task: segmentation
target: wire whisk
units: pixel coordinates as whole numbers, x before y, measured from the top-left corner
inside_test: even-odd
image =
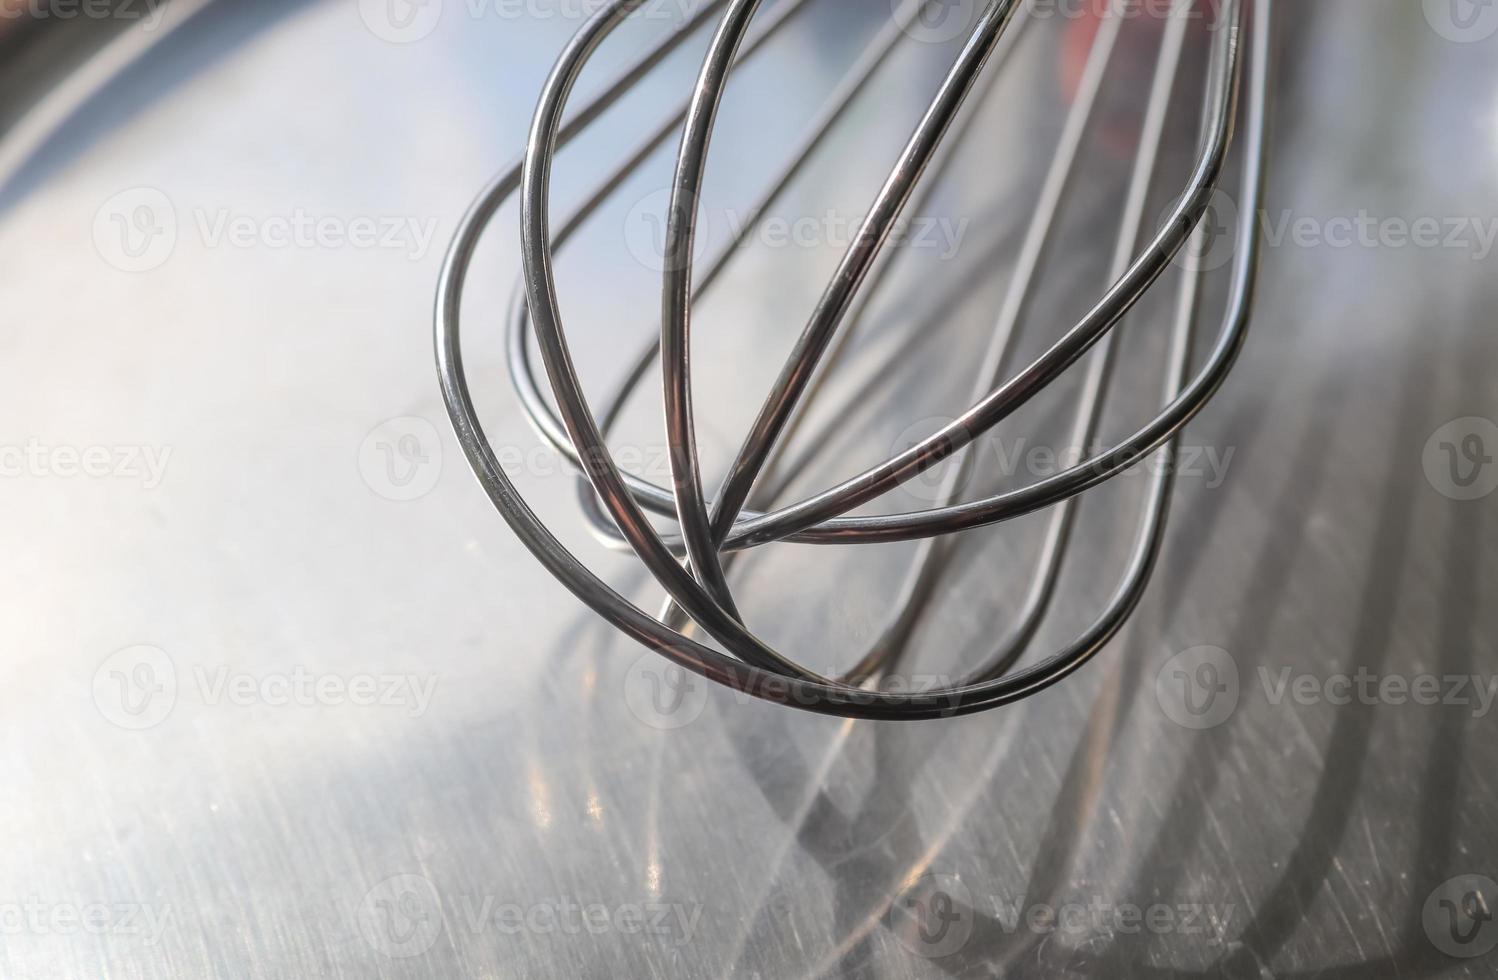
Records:
[[[1256,222],[1243,220],[1236,234],[1227,308],[1216,342],[1193,374],[1192,342],[1205,268],[1188,265],[1176,295],[1161,407],[1153,419],[1117,444],[1023,487],[965,501],[960,490],[977,454],[963,451],[1078,363],[1087,362],[1071,430],[1075,446],[1094,444],[1115,354],[1115,327],[1185,250],[1204,248],[1208,213],[1235,142],[1242,141],[1239,208],[1257,215],[1265,184],[1273,0],[1224,0],[1211,36],[1198,154],[1179,199],[1158,231],[1145,228],[1146,204],[1194,10],[1214,0],[1174,0],[1165,21],[1107,288],[1085,316],[1028,365],[1010,370],[1016,333],[1104,88],[1104,77],[1132,0],[1114,0],[1098,26],[975,381],[971,406],[928,438],[821,492],[787,505],[756,497],[764,478],[891,263],[890,237],[901,215],[924,199],[970,124],[1030,12],[1024,0],[987,0],[817,303],[715,495],[707,496],[697,449],[690,344],[693,302],[721,276],[736,251],[732,241],[695,269],[700,193],[720,103],[732,71],[781,36],[813,0],[784,0],[757,18],[763,0],[707,0],[570,114],[566,109],[577,79],[603,41],[647,0],[610,0],[569,42],[542,89],[523,159],[491,181],[464,216],[441,271],[435,321],[437,363],[442,392],[458,440],[488,497],[534,556],[576,596],[627,635],[688,670],[760,698],[834,716],[920,720],[978,712],[1029,697],[1075,672],[1106,646],[1137,607],[1159,556],[1169,508],[1179,433],[1205,406],[1228,377],[1247,336],[1259,254]],[[507,318],[510,379],[535,429],[581,473],[581,507],[600,539],[635,554],[670,597],[656,617],[614,591],[559,542],[517,493],[480,426],[463,367],[459,328],[464,287],[478,243],[502,206],[518,193],[523,269]],[[659,336],[646,345],[600,413],[585,399],[561,320],[553,256],[655,150],[680,133],[666,224]],[[766,544],[857,545],[919,541],[887,626],[851,668],[835,677],[821,676],[767,645],[742,620],[726,572],[737,555]],[[1017,617],[989,657],[960,682],[914,693],[882,685],[940,580],[945,537],[1050,509],[1039,565]],[[1018,670],[1053,599],[1079,496],[1153,455],[1157,457],[1125,574],[1096,620],[1065,646]],[[689,97],[598,183],[582,205],[552,229],[550,186],[554,155],[715,17],[705,58]],[[834,88],[750,215],[765,215],[836,129],[916,21],[945,0],[902,0]],[[661,366],[671,482],[664,487],[618,468],[606,441],[626,402],[655,364]],[[942,478],[935,507],[905,513],[855,517],[850,513],[954,457]],[[555,405],[545,397],[529,347],[533,336]],[[673,519],[680,532],[664,535],[650,521],[651,514]],[[696,627],[722,647],[721,651],[688,635]]]

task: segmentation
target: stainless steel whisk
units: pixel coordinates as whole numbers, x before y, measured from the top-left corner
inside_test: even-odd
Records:
[[[1097,31],[976,381],[972,406],[930,438],[831,488],[793,504],[756,511],[749,501],[858,317],[882,282],[894,251],[885,248],[897,220],[942,172],[1010,47],[1000,43],[1029,12],[1022,0],[988,0],[828,284],[711,504],[704,490],[695,437],[689,340],[693,300],[717,280],[736,250],[731,241],[694,273],[697,203],[717,110],[732,68],[767,47],[812,1],[784,0],[756,21],[761,0],[708,0],[570,115],[565,112],[575,81],[601,43],[646,0],[610,0],[570,41],[544,86],[523,159],[490,183],[465,215],[442,269],[436,315],[436,354],[442,391],[456,434],[482,487],[522,541],[551,573],[614,626],[688,670],[762,698],[826,714],[873,719],[922,719],[978,712],[1030,696],[1078,670],[1113,638],[1139,602],[1160,550],[1171,494],[1177,435],[1225,381],[1246,338],[1260,246],[1253,220],[1238,229],[1227,310],[1214,346],[1193,376],[1191,348],[1203,272],[1198,266],[1180,278],[1161,410],[1150,422],[1113,447],[1024,487],[964,503],[958,493],[975,454],[965,453],[943,478],[937,507],[909,513],[861,517],[845,515],[964,450],[1085,356],[1086,372],[1071,434],[1078,447],[1093,443],[1114,356],[1113,330],[1185,248],[1203,248],[1206,216],[1236,137],[1243,141],[1240,209],[1257,215],[1264,185],[1273,0],[1224,0],[1212,38],[1199,155],[1180,199],[1158,232],[1144,228],[1144,211],[1194,6],[1212,0],[1174,0],[1164,29],[1108,287],[1086,316],[1029,365],[1007,372],[1014,336],[1076,164],[1130,0],[1115,0]],[[662,616],[653,617],[615,592],[559,542],[519,496],[482,431],[464,373],[459,328],[464,284],[478,241],[503,204],[519,192],[523,271],[509,314],[507,346],[512,382],[537,432],[583,473],[582,509],[605,542],[632,550],[671,597]],[[654,151],[681,132],[667,223],[660,336],[647,345],[608,404],[596,416],[582,392],[560,318],[552,256]],[[889,625],[851,669],[836,678],[821,677],[766,645],[742,622],[724,570],[738,553],[779,540],[831,546],[919,540]],[[880,688],[941,575],[941,537],[1051,508],[1039,566],[1016,622],[987,661],[954,686],[913,693]],[[1151,453],[1160,453],[1125,576],[1098,618],[1073,641],[1032,665],[1015,670],[1052,601],[1079,494],[1130,468]],[[713,17],[719,18],[691,96],[615,168],[577,210],[552,231],[549,186],[554,155]],[[903,0],[837,85],[751,215],[765,215],[878,72],[917,17],[944,0]],[[663,488],[617,468],[605,442],[625,403],[657,359],[662,368],[672,484]],[[529,337],[535,337],[557,408],[545,399],[530,356]],[[676,519],[680,535],[659,534],[646,512]],[[690,620],[721,644],[725,654],[686,635]]]

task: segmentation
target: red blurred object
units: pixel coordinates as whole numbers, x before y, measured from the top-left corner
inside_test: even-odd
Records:
[[[1153,81],[1156,59],[1171,5],[1167,0],[1131,0],[1111,64],[1101,110],[1099,137],[1101,150],[1120,159],[1132,159],[1137,148],[1138,136],[1137,120],[1123,111],[1140,103],[1140,93],[1148,91]],[[1060,87],[1067,104],[1076,98],[1092,47],[1103,19],[1114,0],[1081,0],[1077,3],[1058,7],[1067,19],[1059,63]],[[1192,48],[1203,51],[1205,39],[1211,26],[1216,23],[1221,10],[1220,0],[1199,0],[1192,7],[1187,59]]]

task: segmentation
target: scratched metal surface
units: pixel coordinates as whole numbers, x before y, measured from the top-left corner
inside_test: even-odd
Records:
[[[1498,674],[1498,541],[1490,428],[1498,409],[1491,226],[1498,172],[1498,43],[1482,5],[1355,0],[1282,3],[1273,176],[1259,317],[1239,370],[1185,440],[1210,465],[1180,482],[1163,566],[1126,633],[1074,680],[1021,705],[953,723],[844,725],[694,686],[674,699],[651,684],[652,663],[585,613],[526,556],[482,497],[446,430],[431,366],[429,320],[439,255],[471,193],[518,149],[539,82],[576,20],[549,3],[520,18],[449,2],[437,23],[380,21],[378,3],[222,3],[168,7],[159,22],[53,21],[26,47],[8,27],[0,182],[0,418],[7,653],[0,660],[0,972],[9,977],[1325,977],[1492,976],[1498,847],[1493,716],[1448,678]],[[932,213],[968,222],[952,255],[913,255],[827,395],[853,422],[792,484],[810,490],[885,452],[911,423],[954,411],[1065,102],[1068,21],[1029,27],[990,112]],[[699,318],[704,451],[722,466],[837,251],[752,249]],[[816,665],[842,661],[874,632],[907,551],[790,548],[745,563],[739,591],[751,621]],[[754,186],[879,15],[826,4],[731,95],[710,174],[725,203]],[[640,203],[665,184],[665,159],[628,187],[560,268],[583,374],[602,393],[648,329],[657,284],[634,256]],[[659,599],[582,531],[569,477],[535,446],[503,379],[499,324],[517,257],[510,211],[482,253],[469,307],[471,367],[488,425],[536,506],[595,565],[647,604]],[[1150,38],[1138,27],[1089,158],[1025,337],[1031,350],[1101,286]],[[967,540],[911,669],[942,674],[982,654],[1026,577],[1038,525],[1024,521]],[[914,46],[786,213],[858,212],[939,70],[939,45]],[[1141,481],[1133,478],[1088,503],[1045,646],[1079,627],[1118,574]],[[687,53],[562,160],[557,191],[565,201],[684,85]],[[1142,419],[1158,389],[1159,303],[1132,317],[1108,434]],[[1066,385],[1006,429],[1005,453],[1047,443],[1065,420]],[[640,398],[620,444],[660,476],[655,395]],[[1392,686],[1365,700],[1333,679],[1359,670],[1417,688],[1434,676],[1443,704],[1419,704]],[[918,320],[932,341],[903,373],[879,367]],[[1159,182],[1161,207],[1192,146],[1183,114]],[[1440,245],[1413,246],[1389,220],[1446,219]],[[664,27],[632,23],[607,61]],[[108,37],[116,70],[77,68]],[[1222,291],[1215,279],[1201,330],[1212,331]]]

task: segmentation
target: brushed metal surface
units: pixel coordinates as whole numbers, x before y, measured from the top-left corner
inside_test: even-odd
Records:
[[[86,35],[137,38],[69,101],[10,87],[3,119],[42,107],[0,141],[0,502],[7,521],[0,697],[0,973],[8,977],[1354,977],[1493,976],[1498,832],[1491,691],[1498,668],[1496,465],[1498,401],[1492,238],[1498,168],[1498,11],[1462,1],[1285,3],[1266,258],[1257,321],[1240,369],[1186,438],[1204,469],[1178,486],[1163,567],[1122,638],[1074,680],[1019,706],[950,723],[842,724],[696,686],[664,687],[655,663],[583,612],[516,544],[468,475],[445,422],[431,366],[430,310],[441,252],[471,194],[519,148],[540,81],[584,5],[455,3],[417,8],[405,39],[379,3],[216,2]],[[794,476],[809,491],[881,456],[912,422],[954,412],[963,350],[979,350],[1064,97],[1068,20],[1036,25],[940,213],[969,220],[954,256],[916,255],[827,397],[857,418],[848,436]],[[836,243],[752,249],[699,316],[704,455],[723,466],[836,254]],[[790,546],[744,563],[744,614],[813,665],[830,665],[873,634],[908,547],[859,552]],[[757,183],[885,8],[823,10],[730,93],[709,176],[725,207]],[[651,326],[659,280],[638,259],[640,208],[667,181],[665,157],[611,206],[560,267],[583,376],[602,393]],[[489,426],[537,510],[620,587],[659,600],[580,529],[571,479],[522,424],[504,379],[499,329],[518,255],[507,211],[472,284],[469,360]],[[1026,344],[1038,345],[1101,288],[1136,89],[1128,63],[1034,313]],[[914,45],[856,135],[840,140],[788,214],[859,213],[941,65]],[[915,670],[941,674],[973,661],[1017,599],[1040,525],[1027,521],[974,534],[958,553],[953,596],[990,596],[993,620],[956,617],[918,633]],[[1087,506],[1048,645],[1082,624],[1119,573],[1142,480],[1128,480]],[[560,160],[556,193],[565,201],[686,83],[695,46]],[[1140,420],[1156,395],[1165,324],[1147,307],[1131,319],[1109,436]],[[924,361],[872,393],[862,389],[914,319],[941,307]],[[659,406],[642,398],[619,441],[636,466],[661,476]],[[1065,387],[1005,430],[1005,452],[1064,432]],[[1190,156],[1191,128],[1183,116],[1172,165]],[[642,18],[621,42],[665,28]]]

